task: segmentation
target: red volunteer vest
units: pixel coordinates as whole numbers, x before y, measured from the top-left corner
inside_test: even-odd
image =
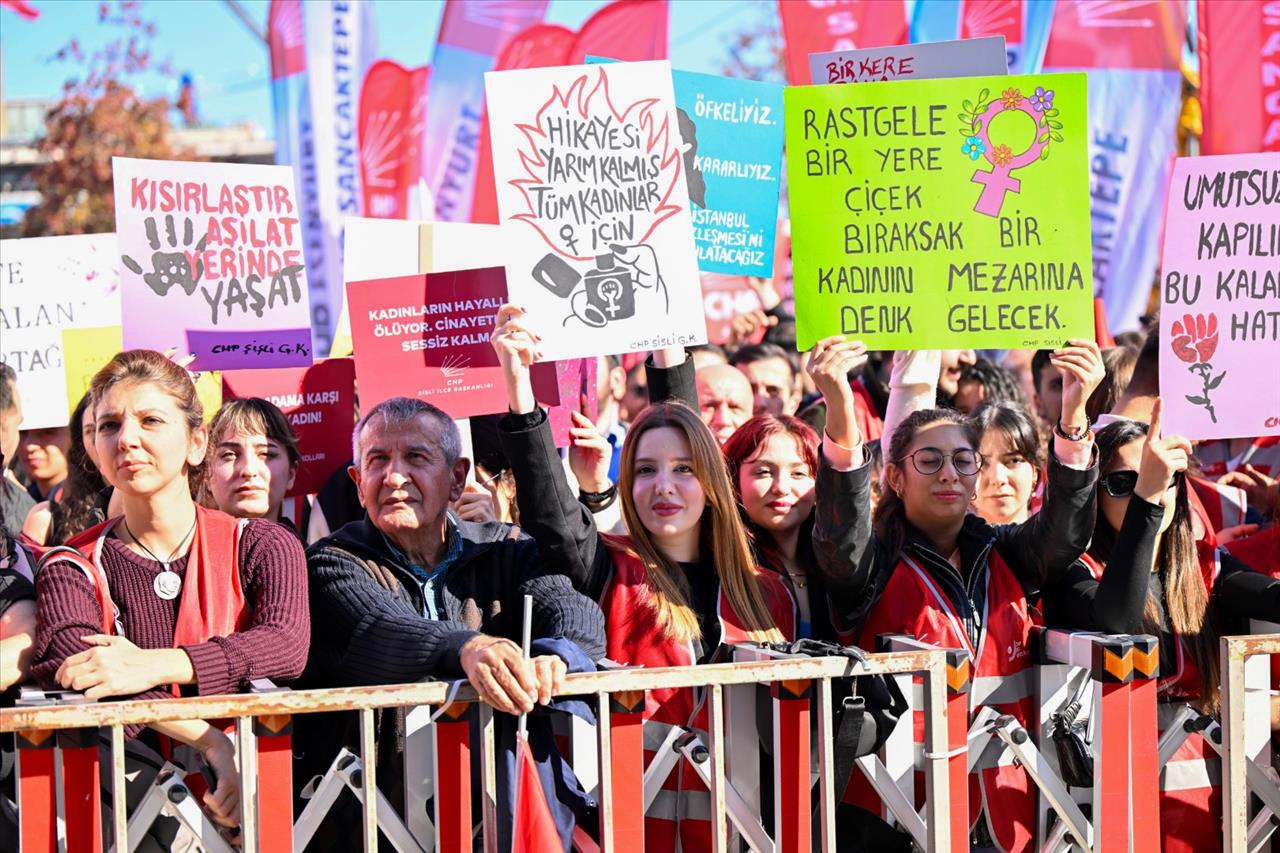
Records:
[[[245,521],[197,505],[196,529],[188,555],[173,642],[173,648],[205,642],[214,636],[223,636],[243,630],[250,624],[251,615],[242,586],[239,563],[239,542]],[[121,520],[118,516],[82,532],[62,546],[49,550],[41,560],[41,567],[61,561],[69,561],[82,571],[93,588],[102,614],[101,633],[126,636],[119,609],[111,597],[110,580],[101,559],[104,543],[113,526]]]
[[[624,664],[648,667],[688,666],[696,663],[693,645],[664,638],[657,625],[647,573],[641,560],[627,549],[631,542],[624,537],[610,537],[607,542],[614,569],[601,601],[606,620],[606,654],[611,660]],[[663,789],[646,819],[646,849],[671,853],[677,849],[690,853],[710,850],[709,795],[699,776],[681,760],[664,782]],[[671,726],[691,727],[705,734],[707,725],[706,708],[693,689],[650,690],[646,696],[645,721],[646,767]],[[761,569],[756,575],[775,623],[786,640],[794,639],[796,628],[795,605],[784,585],[775,575]],[[718,606],[722,644],[748,642],[751,638],[721,589]]]
[[[897,564],[881,597],[872,608],[861,639],[860,647],[874,649],[876,636],[887,633],[904,634],[940,647],[965,649],[970,653],[974,675],[971,697],[971,712],[984,705],[1014,716],[1027,729],[1032,731],[1038,710],[1032,691],[1031,629],[1039,619],[1030,606],[1019,581],[994,549],[988,559],[987,596],[981,607],[981,630],[976,650],[972,645],[956,610],[928,571],[912,558],[904,556]],[[990,835],[1001,850],[1022,853],[1032,848],[1036,823],[1035,787],[1024,769],[1012,763],[978,768],[970,777],[970,824],[975,825],[985,808]],[[923,716],[917,712],[915,739],[923,743]]]
[[[1280,579],[1280,525],[1274,523],[1272,526],[1251,536],[1226,544],[1226,549],[1230,554],[1255,570],[1276,579]],[[1272,687],[1280,690],[1280,654],[1271,657],[1272,679]]]
[[[1192,733],[1183,743],[1161,770],[1160,791],[1161,848],[1164,853],[1201,853],[1222,848],[1222,805],[1220,761],[1216,753],[1199,734]],[[1182,703],[1193,702],[1201,695],[1201,677],[1197,664],[1174,631],[1176,639],[1174,661],[1161,660],[1161,673],[1158,684],[1161,735],[1168,720]],[[1202,541],[1197,543],[1197,553],[1202,581],[1210,592],[1220,568],[1217,548]],[[1083,559],[1095,576],[1100,578],[1104,568],[1087,553]]]

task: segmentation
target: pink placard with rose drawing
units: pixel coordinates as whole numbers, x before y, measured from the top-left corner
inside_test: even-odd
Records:
[[[1180,158],[1175,165],[1167,204],[1160,290],[1160,390],[1165,408],[1164,431],[1201,439],[1280,435],[1280,153]]]

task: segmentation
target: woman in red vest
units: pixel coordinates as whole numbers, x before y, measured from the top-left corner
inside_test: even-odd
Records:
[[[1161,676],[1159,681],[1161,729],[1185,703],[1212,715],[1219,709],[1219,641],[1227,626],[1240,619],[1273,617],[1280,612],[1280,582],[1258,573],[1223,550],[1195,541],[1185,473],[1192,450],[1187,438],[1161,435],[1162,402],[1156,401],[1151,425],[1123,419],[1098,432],[1100,479],[1095,535],[1085,559],[1070,570],[1061,584],[1045,592],[1046,615],[1051,623],[1111,633],[1148,633],[1160,637]],[[1163,850],[1184,853],[1222,847],[1220,770],[1216,755],[1198,734],[1192,734],[1161,771],[1161,833]]]
[[[968,512],[982,464],[979,434],[971,421],[952,409],[925,408],[912,411],[894,427],[885,455],[885,489],[871,524],[870,473],[850,413],[846,383],[832,380],[840,371],[811,371],[829,406],[818,479],[814,547],[832,602],[844,623],[859,630],[861,646],[874,649],[877,635],[899,632],[942,647],[967,649],[974,665],[971,706],[987,705],[1014,716],[1027,728],[1035,723],[1030,634],[1037,617],[1028,599],[1047,581],[1060,575],[1083,553],[1092,532],[1095,468],[1090,466],[1092,438],[1085,415],[1085,402],[1103,376],[1101,354],[1093,341],[1073,340],[1051,357],[1064,376],[1063,407],[1049,464],[1047,497],[1042,510],[1023,523],[995,526]],[[976,844],[1012,851],[1030,850],[1035,830],[1035,792],[1024,768],[996,759],[977,768],[971,779],[970,804]],[[810,364],[848,358],[850,344],[833,337],[817,344]]]
[[[796,602],[798,614],[797,638],[813,638],[828,641],[839,641],[812,549],[812,534],[819,438],[811,426],[795,417],[766,415],[752,417],[731,436],[722,449],[735,495],[758,565],[778,575]]]
[[[205,459],[207,439],[200,403],[188,374],[159,353],[137,350],[117,354],[93,379],[91,389],[97,457],[102,474],[122,498],[125,511],[46,554],[36,575],[38,627],[32,676],[42,687],[74,689],[95,700],[117,697],[154,699],[178,695],[231,693],[247,689],[250,677],[289,681],[302,673],[309,639],[305,557],[296,536],[266,521],[243,522],[197,505],[190,490]],[[218,785],[202,797],[211,819],[228,827],[238,824],[239,781],[232,742],[217,726],[203,720],[150,724],[153,731],[194,748],[213,771]],[[155,751],[135,741],[145,728],[128,726],[132,770],[158,765]],[[177,829],[159,821],[152,832],[164,847]],[[142,785],[130,786],[130,798],[145,793],[146,773]]]
[[[500,424],[502,442],[515,474],[521,525],[542,547],[549,566],[568,575],[581,592],[600,602],[606,618],[606,656],[619,663],[652,667],[688,665],[710,661],[720,645],[751,641],[778,642],[795,638],[795,605],[777,576],[756,567],[716,440],[695,412],[681,402],[650,405],[631,425],[623,444],[616,491],[628,536],[599,534],[587,506],[613,499],[613,495],[585,491],[580,498],[570,492],[545,412],[534,400],[528,367],[537,359],[538,340],[522,325],[523,309],[505,305],[499,312],[492,340],[506,374],[510,411]],[[679,762],[646,817],[646,847],[657,850],[710,850],[709,795],[694,770]],[[646,743],[656,747],[673,725],[705,730],[705,708],[693,690],[650,690],[645,711]],[[607,473],[608,447],[599,448],[599,468]]]

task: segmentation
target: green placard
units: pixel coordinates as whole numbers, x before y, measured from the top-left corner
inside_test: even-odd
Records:
[[[842,333],[875,349],[1059,347],[1068,337],[1093,337],[1089,186],[1086,120],[1086,75],[1079,73],[788,87],[784,94],[798,349],[807,350],[821,338]]]

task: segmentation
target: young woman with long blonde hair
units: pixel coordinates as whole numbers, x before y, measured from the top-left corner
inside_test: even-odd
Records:
[[[795,605],[776,574],[757,569],[718,444],[695,412],[680,402],[651,405],[633,422],[624,441],[616,490],[628,536],[599,534],[585,505],[569,490],[546,416],[534,401],[529,369],[538,356],[538,339],[522,324],[523,309],[505,305],[499,312],[492,341],[506,374],[510,411],[501,424],[503,447],[514,468],[522,526],[542,547],[550,567],[568,574],[580,591],[600,602],[605,614],[607,657],[619,663],[652,667],[695,664],[711,660],[720,643],[792,640],[795,632]],[[689,815],[706,814],[707,794],[696,774],[681,763],[667,780],[673,794],[660,796],[647,816],[648,849],[671,849],[698,850],[710,848],[708,822]],[[647,724],[703,727],[698,699],[692,690],[650,690],[645,711]],[[591,449],[586,441],[572,452],[597,453],[602,482],[579,482],[587,503],[608,501],[606,447]],[[589,438],[589,425],[576,420],[575,439]],[[575,465],[581,472],[594,466]]]

